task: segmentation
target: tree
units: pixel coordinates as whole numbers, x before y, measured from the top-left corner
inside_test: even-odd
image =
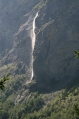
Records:
[[[4,85],[6,81],[10,79],[10,77],[9,79],[10,74],[7,74],[7,75],[3,77],[0,81],[0,89],[3,90],[5,86]]]
[[[75,104],[74,106],[74,110],[77,116],[79,116],[79,109]],[[79,58],[79,51],[75,50],[74,51],[76,55],[76,58]]]
[[[79,51],[75,50],[74,51],[76,55],[76,58],[79,58]]]
[[[74,110],[77,116],[79,117],[79,110],[77,106],[75,104],[74,106]]]

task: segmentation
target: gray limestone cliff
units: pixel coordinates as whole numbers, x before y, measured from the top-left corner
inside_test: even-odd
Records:
[[[48,88],[48,84],[49,86],[49,87],[59,88],[64,86],[73,79],[77,77],[79,73],[79,63],[78,59],[75,59],[74,52],[75,49],[79,50],[79,2],[74,0],[48,0],[46,4],[39,12],[39,16],[36,21],[37,28],[36,31],[37,35],[35,51],[34,53],[35,57],[34,65],[35,79],[36,79],[38,83],[38,87],[39,85],[42,87]]]
[[[34,72],[34,79],[36,80],[38,87],[52,88],[58,88],[62,86],[64,86],[73,79],[78,76],[79,66],[78,67],[79,61],[75,59],[74,52],[75,49],[79,50],[79,2],[74,0],[22,0],[9,0],[0,0],[0,77],[1,77],[6,74],[6,73],[11,72],[13,76],[18,75],[27,75],[27,77],[28,81],[30,77],[29,70],[32,54],[31,52],[32,48],[30,33],[30,32],[32,28],[33,18],[34,18],[36,13],[38,12],[38,17],[36,20],[36,27],[35,31],[36,35],[36,41],[35,48],[33,53],[34,57],[34,68],[33,66]]]
[[[39,2],[39,0],[22,0],[24,1],[19,0],[9,1],[10,0],[5,1],[1,0],[0,3],[1,7],[0,8],[0,64],[1,70],[0,75],[1,77],[7,73],[7,72],[11,72],[13,76],[14,75],[19,74],[17,75],[26,74],[28,75],[28,79],[30,78],[29,73],[31,71],[29,71],[32,54],[31,52],[32,48],[30,33],[30,32],[32,28],[33,18],[34,18],[38,8],[34,8]],[[3,69],[4,66],[6,66],[9,68],[5,68],[5,72]],[[4,73],[1,73],[2,72]]]

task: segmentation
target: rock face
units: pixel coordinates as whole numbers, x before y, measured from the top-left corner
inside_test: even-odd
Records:
[[[30,31],[32,28],[33,19],[37,11],[39,11],[38,13],[38,17],[36,20],[36,31],[35,29],[36,37],[36,43],[34,51],[34,75],[35,73],[34,79],[36,79],[36,81],[39,87],[43,87],[47,88],[54,87],[59,87],[64,86],[74,78],[78,75],[79,68],[78,63],[79,65],[79,61],[74,59],[74,52],[72,52],[76,49],[79,50],[79,1],[71,0],[12,0],[6,0],[0,0],[0,70],[0,76],[6,75],[4,74],[11,71],[13,75],[19,74],[17,75],[25,74],[27,73],[29,80],[29,70],[32,54],[31,52],[32,48],[31,42]]]
[[[79,5],[78,7],[79,2],[74,0],[53,0],[49,0],[46,4],[39,12],[39,16],[36,22],[37,28],[36,30],[37,34],[37,40],[34,54],[36,58],[34,62],[34,66],[35,78],[40,86],[40,82],[42,82],[41,86],[46,86],[46,89],[49,83],[53,88],[53,86],[58,88],[65,85],[78,75],[79,68],[78,63],[79,65],[79,61],[74,58],[74,50],[77,49],[78,51],[79,47],[79,21],[78,23],[79,15]],[[54,82],[57,81],[58,83],[58,84]]]
[[[2,0],[0,2],[0,20],[0,59],[1,73],[2,71],[2,67],[5,65],[9,66],[7,65],[11,64],[16,65],[16,68],[8,71],[5,69],[7,74],[7,72],[9,72],[10,71],[11,73],[16,75],[16,74],[20,75],[22,74],[26,74],[30,75],[29,72],[30,62],[32,55],[31,51],[32,51],[30,32],[32,28],[32,25],[33,19],[37,11],[37,7],[33,9],[33,7],[39,3],[39,0],[26,0],[20,1],[22,0],[16,0],[12,1],[7,0],[7,2]],[[28,79],[30,78],[28,75]],[[23,70],[22,68],[23,66]],[[12,68],[12,65],[11,66]],[[19,66],[21,67],[18,67]],[[2,77],[2,74],[1,75]]]

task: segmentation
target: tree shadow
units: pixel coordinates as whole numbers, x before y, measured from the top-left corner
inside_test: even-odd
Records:
[[[37,81],[33,80],[36,82],[32,84],[29,88],[30,92],[38,92],[39,94],[43,93],[44,94],[54,92],[59,91],[63,89],[70,90],[71,88],[79,86],[79,76],[75,78],[69,82],[66,81],[68,80],[63,80],[59,81],[61,80],[57,81],[54,79],[50,81],[40,80],[41,81]]]
[[[59,83],[61,82],[57,81],[53,80],[54,81],[47,82],[44,80],[40,81],[42,80],[38,81],[37,81],[29,87],[30,92],[38,92],[40,94],[41,93],[45,93],[43,94],[48,93],[49,93],[53,91],[57,91],[62,89],[60,88],[64,88],[59,85],[63,85]]]

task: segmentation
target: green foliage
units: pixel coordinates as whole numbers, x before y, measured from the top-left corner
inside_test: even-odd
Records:
[[[0,89],[3,90],[5,86],[4,85],[6,81],[10,79],[9,76],[11,75],[9,74],[5,76],[4,77],[4,78],[0,80]]]
[[[40,10],[44,5],[45,7],[46,0],[41,0],[40,3]]]
[[[24,116],[25,118],[27,114],[27,117],[29,113],[30,114],[34,113],[34,112],[39,110],[43,107],[44,103],[43,98],[42,100],[41,96],[36,93],[35,94],[31,94],[31,97],[29,99],[22,103],[15,106],[13,104],[11,103],[8,104],[9,108],[9,110],[7,110],[7,115],[9,115],[9,118],[7,119],[24,119]],[[13,105],[13,107],[11,106]]]
[[[58,92],[56,92],[49,94],[43,94],[41,95],[37,93],[31,93],[29,98],[28,96],[25,101],[22,102],[17,104],[17,105],[14,104],[14,100],[13,102],[10,97],[8,100],[4,101],[4,104],[1,104],[0,105],[1,108],[1,105],[3,105],[3,109],[1,115],[0,114],[0,119],[1,119],[5,118],[3,117],[4,113],[6,115],[6,119],[60,119],[58,118],[63,119],[75,119],[76,117],[74,109],[74,104],[78,105],[79,97],[79,87],[76,86],[76,87],[68,89],[69,90],[65,89],[63,90],[57,93]],[[75,107],[76,109],[77,111],[77,107]]]
[[[74,104],[74,109],[77,116],[79,116],[79,110],[77,106],[75,105]]]
[[[77,59],[78,57],[79,59],[79,51],[75,50],[74,51]]]
[[[77,116],[79,116],[79,109],[75,104],[74,106],[74,110]],[[74,51],[76,55],[76,58],[79,58],[79,51],[75,50]],[[76,84],[79,85],[79,82]],[[78,80],[79,80],[79,79],[78,78]]]
[[[67,88],[57,93],[58,92],[53,92],[50,94],[43,94],[41,95],[37,93],[30,93],[23,102],[19,103],[15,105],[15,97],[16,91],[17,91],[19,86],[21,86],[22,81],[24,77],[25,76],[18,76],[15,78],[13,77],[14,80],[10,80],[8,81],[8,85],[7,84],[6,89],[2,94],[2,96],[3,98],[0,97],[1,102],[0,105],[1,112],[0,113],[0,119],[32,119],[60,119],[58,118],[65,119],[75,119],[76,117],[75,113],[77,112],[73,110],[77,110],[78,107],[74,107],[74,104],[78,105],[79,97],[79,81],[77,79],[79,78],[73,80],[67,87]],[[11,86],[8,86],[9,84]]]
[[[1,111],[0,114],[0,119],[32,119],[64,119],[75,119],[77,114],[78,117],[79,113],[79,109],[77,105],[78,105],[79,99],[79,80],[78,82],[79,77],[78,77],[72,81],[72,82],[68,84],[67,88],[59,92],[60,93],[55,92],[48,95],[49,94],[43,94],[41,95],[37,93],[30,93],[29,96],[26,96],[26,99],[22,102],[15,105],[15,95],[17,90],[18,92],[19,87],[23,86],[22,85],[22,81],[26,78],[22,75],[18,75],[15,77],[13,77],[13,80],[10,80],[4,93],[3,95],[2,93],[2,102],[0,104]],[[8,74],[7,77],[5,77],[1,80],[3,85],[6,83],[4,82],[8,80]],[[27,87],[29,88],[31,84],[27,84],[29,85]],[[52,98],[51,96],[52,94]],[[76,106],[75,104],[76,102]],[[9,85],[11,86],[8,86]]]

